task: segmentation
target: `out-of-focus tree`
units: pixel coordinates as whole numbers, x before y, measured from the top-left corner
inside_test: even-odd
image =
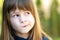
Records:
[[[60,0],[36,0],[36,2],[38,10],[40,17],[41,22],[43,26],[44,31],[45,31],[55,40],[60,40],[60,38],[57,37],[60,37],[60,30],[59,32],[60,28]]]
[[[51,8],[51,27],[52,29],[51,30],[54,37],[58,37],[56,36],[60,35],[58,30],[59,26],[60,22],[59,24],[60,16],[59,18],[60,15],[59,15],[57,10],[58,6],[57,0],[54,0],[52,5]]]

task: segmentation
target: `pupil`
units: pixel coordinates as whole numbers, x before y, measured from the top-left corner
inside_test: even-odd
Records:
[[[20,16],[18,14],[15,16]]]
[[[26,13],[29,14],[29,12]]]

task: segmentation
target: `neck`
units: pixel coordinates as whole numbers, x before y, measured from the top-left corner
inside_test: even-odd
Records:
[[[16,32],[16,36],[21,37],[27,39],[29,35],[29,33],[22,33]]]

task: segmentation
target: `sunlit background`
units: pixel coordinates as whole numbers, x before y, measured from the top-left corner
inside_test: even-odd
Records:
[[[60,0],[34,0],[32,1],[36,1],[35,2],[37,6],[40,17],[41,21],[41,23],[43,26],[42,27],[44,31],[48,34],[50,35],[48,36],[51,36],[53,40],[60,40]],[[3,0],[0,0],[0,34],[1,36],[1,32],[2,22],[2,10]],[[13,1],[14,0],[12,0],[12,1]]]

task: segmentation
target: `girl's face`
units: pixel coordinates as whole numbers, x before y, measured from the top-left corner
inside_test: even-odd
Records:
[[[27,33],[33,28],[35,21],[33,16],[31,12],[29,11],[16,9],[15,11],[11,11],[10,14],[10,21],[12,26],[15,31],[22,33]]]

